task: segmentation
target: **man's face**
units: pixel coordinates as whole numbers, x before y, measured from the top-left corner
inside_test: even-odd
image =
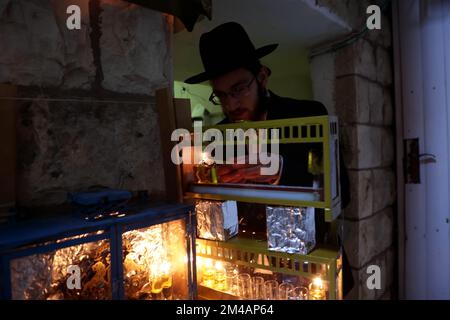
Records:
[[[220,98],[221,103],[224,113],[231,122],[237,122],[243,120],[256,120],[259,98],[258,81],[252,73],[245,69],[241,68],[219,77],[211,81],[214,94]],[[234,96],[229,94],[234,92]]]

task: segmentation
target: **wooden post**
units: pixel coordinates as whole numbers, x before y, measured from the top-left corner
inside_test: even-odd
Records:
[[[191,131],[193,129],[192,124],[191,110],[190,99],[174,99],[175,112],[176,118],[176,124],[177,128],[181,128],[186,129]],[[182,188],[183,191],[187,189],[189,185],[193,180],[193,164],[184,164],[180,173],[181,174]]]
[[[176,120],[176,124],[177,128],[183,128],[189,130],[193,129],[192,128],[191,109],[190,100],[188,99],[182,99],[176,98],[178,99],[174,99],[175,116]]]
[[[166,192],[166,200],[171,201],[182,202],[183,198],[181,168],[172,163],[171,156],[172,149],[177,142],[171,142],[171,135],[174,130],[178,128],[184,128],[190,130],[192,126],[191,122],[190,107],[189,100],[185,99],[174,99],[169,89],[168,88],[156,91],[156,103],[159,116],[161,143],[163,156],[165,180]]]
[[[17,90],[15,86],[1,84],[0,87],[0,223],[4,222],[9,215],[11,215],[11,209],[15,207],[16,203],[16,115],[15,100],[9,99],[7,98],[15,98]]]

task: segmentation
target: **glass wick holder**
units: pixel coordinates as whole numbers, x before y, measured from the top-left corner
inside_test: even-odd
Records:
[[[195,178],[197,183],[212,183],[217,184],[218,180],[215,161],[206,153],[204,151],[202,154],[202,159],[199,163],[194,165],[193,169]]]
[[[168,262],[164,262],[160,265],[155,267],[151,270],[150,281],[151,279],[151,295],[153,300],[173,300],[173,279],[170,268],[170,264]]]

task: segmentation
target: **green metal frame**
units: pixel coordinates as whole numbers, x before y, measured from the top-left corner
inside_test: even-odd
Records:
[[[312,280],[319,274],[328,284],[328,299],[333,300],[337,300],[342,299],[342,275],[341,271],[342,267],[341,251],[339,249],[327,248],[317,248],[308,255],[291,254],[267,250],[267,243],[263,241],[258,241],[236,237],[225,242],[200,239],[196,240],[197,249],[196,250],[197,257],[207,258],[232,263],[238,265],[273,271],[274,272],[296,276],[300,276]]]
[[[339,138],[337,117],[328,116],[312,117],[254,122],[244,122],[203,128],[203,132],[209,129],[219,129],[226,139],[226,129],[256,129],[279,129],[279,144],[304,143],[321,143],[323,152],[323,176],[324,181],[323,192],[323,198],[317,201],[303,201],[279,199],[267,199],[216,194],[185,192],[185,199],[234,200],[243,202],[290,206],[323,208],[325,212],[325,221],[332,222],[339,216],[341,208],[340,200],[339,171]],[[239,265],[268,270],[279,273],[304,277],[311,280],[320,274],[328,284],[328,299],[337,300],[342,299],[342,257],[340,249],[319,247],[308,255],[290,254],[268,250],[266,242],[236,237],[225,242],[197,239],[197,256],[233,263]],[[338,181],[332,181],[332,165],[335,171],[334,177]],[[336,184],[336,191],[333,195],[332,182]],[[229,144],[232,141],[224,141]]]
[[[339,183],[334,182],[337,186],[337,194],[332,195],[332,183],[331,179],[332,165],[334,164],[336,172],[335,177],[337,180],[339,176],[339,156],[334,156],[332,160],[331,151],[335,145],[338,151],[339,139],[337,118],[330,116],[322,116],[318,117],[313,117],[299,118],[253,122],[246,122],[208,127],[203,128],[203,132],[209,129],[219,129],[226,138],[226,129],[240,129],[244,130],[251,129],[279,129],[279,140],[280,144],[302,143],[321,143],[323,151],[324,181],[324,198],[319,201],[287,200],[281,199],[277,200],[247,197],[221,195],[213,194],[201,194],[188,191],[184,194],[186,198],[215,200],[234,200],[243,202],[290,206],[322,208],[325,212],[325,220],[328,222],[335,220],[341,212]]]

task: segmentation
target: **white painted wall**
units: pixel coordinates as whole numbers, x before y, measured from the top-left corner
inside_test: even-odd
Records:
[[[311,61],[311,75],[312,81],[313,99],[323,103],[326,107],[330,115],[336,115],[335,104],[335,84],[336,80],[335,69],[335,55],[332,51],[332,53],[325,54],[314,57]]]
[[[398,2],[398,34],[400,54],[396,62],[400,64],[401,92],[397,92],[402,103],[403,113],[402,122],[404,139],[420,138],[420,154],[434,154],[437,162],[421,163],[421,184],[405,184],[405,230],[406,236],[405,249],[404,299],[450,299],[450,202],[450,153],[450,2],[446,0],[402,0]]]

